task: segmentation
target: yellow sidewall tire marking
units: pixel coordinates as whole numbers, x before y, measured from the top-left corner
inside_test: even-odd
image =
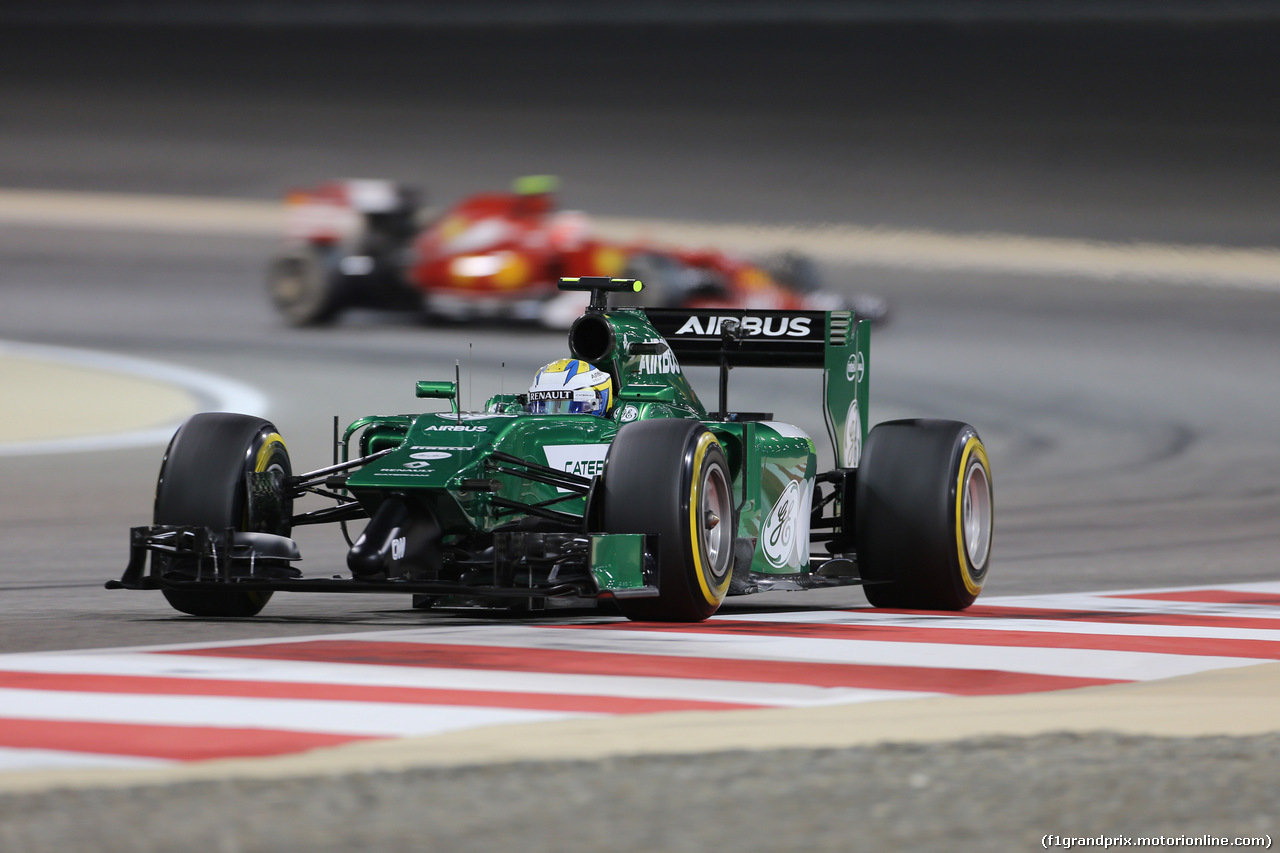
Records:
[[[959,563],[962,579],[968,592],[976,597],[982,590],[982,581],[974,579],[964,537],[962,508],[964,496],[965,482],[971,456],[979,462],[987,475],[988,484],[990,480],[988,459],[981,441],[975,436],[971,436],[967,441],[962,454],[958,472],[955,518],[956,537]]]
[[[254,472],[260,473],[267,470],[267,465],[271,457],[273,445],[278,444],[287,452],[287,448],[280,434],[273,432],[266,436],[256,456]]]
[[[261,446],[256,454],[254,472],[259,473],[266,471],[272,455],[273,447],[278,444],[287,454],[287,448],[281,435],[275,431],[266,435]],[[247,530],[249,524],[249,510],[247,500],[240,527]],[[250,596],[259,594],[251,591]]]
[[[707,450],[713,445],[719,446],[719,442],[709,431],[701,435],[695,449],[692,472],[689,512],[691,550],[695,573],[705,601],[712,606],[717,605],[724,599],[731,577],[731,572],[726,572],[723,581],[713,587],[708,584],[708,573],[704,570],[701,538],[699,532],[700,493],[704,462]]]

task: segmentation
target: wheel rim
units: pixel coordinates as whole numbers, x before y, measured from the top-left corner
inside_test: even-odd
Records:
[[[964,483],[961,509],[965,546],[969,560],[975,570],[983,570],[988,559],[991,541],[992,509],[990,482],[984,466],[975,460],[967,470]]]
[[[727,482],[723,469],[718,465],[710,465],[708,469],[701,492],[699,511],[699,535],[706,563],[714,577],[722,578],[727,570],[728,563],[729,541],[732,534],[731,507]]]
[[[269,281],[269,293],[276,307],[294,323],[308,323],[322,318],[327,297],[325,282],[326,271],[320,260],[310,254],[282,257],[276,264]]]
[[[301,263],[295,259],[289,259],[280,263],[277,274],[272,280],[272,292],[278,305],[291,305],[301,300],[304,296],[307,290]]]

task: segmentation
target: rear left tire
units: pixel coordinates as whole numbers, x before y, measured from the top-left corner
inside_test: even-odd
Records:
[[[327,324],[335,320],[344,308],[342,289],[343,275],[338,268],[338,252],[334,249],[309,243],[275,258],[269,268],[267,287],[269,296],[277,309],[291,325],[301,327]]]

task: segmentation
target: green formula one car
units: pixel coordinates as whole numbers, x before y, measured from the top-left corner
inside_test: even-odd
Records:
[[[159,589],[176,610],[199,616],[254,616],[275,592],[405,592],[418,607],[481,604],[530,609],[611,599],[625,616],[638,620],[699,621],[714,613],[728,594],[860,584],[874,606],[955,610],[973,603],[987,575],[993,520],[992,484],[987,454],[974,428],[954,421],[902,419],[867,429],[869,326],[846,311],[652,310],[609,308],[608,293],[641,289],[634,279],[563,279],[561,289],[591,291],[591,305],[568,332],[571,357],[544,366],[527,394],[493,396],[479,412],[459,412],[457,381],[419,381],[417,396],[450,401],[449,411],[360,418],[335,435],[335,465],[295,475],[283,438],[266,419],[227,413],[198,413],[177,430],[161,465],[152,525],[132,528],[130,565],[108,588]],[[825,410],[837,467],[819,473],[812,438],[765,413],[726,412],[728,370],[739,365],[823,369]],[[349,576],[305,577],[292,529],[318,523],[339,524],[347,540]],[[708,413],[682,371],[682,365],[718,365],[720,411]],[[323,508],[295,513],[294,502],[308,493],[328,500]],[[366,520],[362,533],[352,541],[346,525]]]

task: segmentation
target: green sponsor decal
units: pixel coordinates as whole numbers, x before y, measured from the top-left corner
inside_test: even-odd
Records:
[[[635,589],[643,587],[644,534],[591,535],[590,570],[600,591],[611,590]]]
[[[832,442],[837,467],[848,468],[857,467],[868,430],[869,343],[870,321],[853,322],[848,312],[829,312],[828,317],[828,340],[825,351],[824,380],[824,397],[825,415]]]

